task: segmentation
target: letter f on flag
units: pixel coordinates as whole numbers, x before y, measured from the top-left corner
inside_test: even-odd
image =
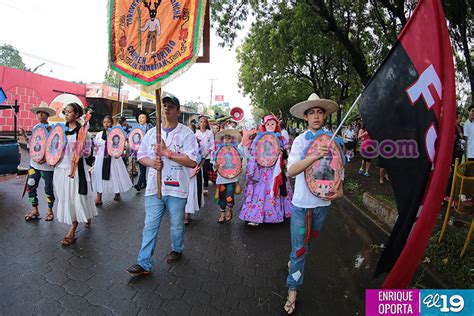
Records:
[[[389,54],[363,91],[359,108],[363,120],[371,138],[380,142],[388,139],[394,141],[416,140],[419,153],[417,157],[395,157],[384,161],[390,178],[399,212],[399,216],[379,261],[375,274],[389,272],[382,286],[384,288],[404,288],[408,286],[421,259],[434,227],[447,183],[451,162],[455,121],[455,87],[453,58],[447,26],[440,0],[420,0],[413,14]]]

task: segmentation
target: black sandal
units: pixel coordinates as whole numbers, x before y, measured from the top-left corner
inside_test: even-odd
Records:
[[[46,217],[43,219],[46,221],[50,221],[54,220],[54,213],[48,213]]]
[[[26,222],[34,220],[38,220],[42,218],[41,217],[39,213],[36,213],[36,214],[32,212],[30,212],[25,215],[25,220]]]

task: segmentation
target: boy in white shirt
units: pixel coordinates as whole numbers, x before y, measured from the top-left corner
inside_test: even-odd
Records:
[[[167,124],[163,123],[161,127],[162,131],[162,142],[159,150],[156,149],[156,128],[150,129],[146,134],[140,146],[137,156],[138,161],[148,168],[145,198],[145,221],[141,248],[138,255],[137,263],[128,268],[127,272],[133,275],[145,275],[151,273],[152,265],[152,258],[156,244],[158,232],[163,215],[167,212],[170,218],[170,227],[171,251],[167,259],[167,263],[173,263],[181,259],[183,248],[185,207],[189,189],[189,177],[190,169],[196,166],[198,150],[197,140],[191,129],[177,122],[180,106],[179,100],[174,97],[165,97],[162,101]],[[157,170],[162,172],[161,182],[162,192],[162,199],[157,198]],[[161,155],[156,155],[157,151]]]
[[[291,177],[296,177],[294,193],[292,201],[291,232],[292,251],[290,255],[289,272],[287,279],[288,297],[284,307],[285,311],[289,314],[294,313],[295,307],[297,290],[301,287],[303,280],[305,258],[308,250],[308,240],[317,236],[324,224],[332,200],[338,199],[343,196],[342,181],[338,190],[333,192],[331,196],[323,199],[317,197],[311,193],[305,181],[304,170],[311,166],[315,161],[320,159],[327,155],[329,151],[328,146],[323,145],[319,146],[319,153],[314,156],[302,156],[306,148],[313,142],[315,133],[323,127],[326,117],[337,110],[337,104],[333,101],[324,99],[320,99],[314,92],[307,101],[301,102],[295,105],[290,109],[290,113],[295,117],[306,120],[308,124],[308,130],[304,132],[295,139],[292,146],[288,161],[288,175]]]

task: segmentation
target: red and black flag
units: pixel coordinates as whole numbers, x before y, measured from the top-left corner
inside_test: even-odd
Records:
[[[399,213],[399,216],[377,266],[376,275],[389,271],[382,288],[403,288],[407,287],[420,261],[433,230],[446,188],[451,162],[455,121],[455,86],[453,58],[447,26],[440,0],[420,0],[412,16],[401,33],[389,54],[368,84],[362,94],[359,108],[362,118],[379,156],[387,170],[393,189]]]

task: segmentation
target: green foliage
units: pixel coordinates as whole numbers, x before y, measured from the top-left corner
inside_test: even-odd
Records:
[[[466,237],[467,228],[463,229],[458,228],[448,227],[442,241],[438,243],[439,236],[440,232],[439,231],[431,237],[427,248],[425,252],[425,264],[430,267],[441,273],[453,288],[472,288],[474,284],[473,274],[471,270],[474,265],[473,247],[468,248],[467,252],[463,258],[460,258],[459,255]]]
[[[110,69],[110,66],[108,66],[104,78],[104,83],[108,85],[113,87],[118,88],[120,83],[121,79],[120,75]]]
[[[213,0],[212,5],[213,26],[223,41],[222,45],[233,45],[237,34],[242,28],[246,20],[250,17],[256,21],[252,26],[254,42],[257,37],[255,33],[262,32],[271,38],[267,39],[273,44],[279,44],[279,38],[285,38],[289,34],[296,35],[292,43],[287,43],[287,50],[281,50],[282,54],[292,55],[292,62],[301,65],[308,52],[312,55],[311,46],[330,46],[324,51],[320,51],[321,54],[331,54],[331,47],[340,52],[348,71],[355,72],[361,84],[366,84],[372,74],[381,63],[414,10],[417,0],[294,0],[287,1],[278,0]],[[473,5],[472,1],[462,0],[443,0],[449,27],[454,46],[457,69],[456,75],[458,86],[459,101],[463,104],[473,104],[474,78],[472,46],[473,42],[473,21],[472,17]],[[250,47],[257,45],[247,40],[242,52],[249,54]],[[270,77],[274,75],[273,69],[263,75]],[[274,61],[273,56],[267,59],[268,64]],[[320,42],[311,41],[318,38],[323,40]],[[330,85],[325,85],[325,89],[331,90]],[[292,18],[285,16],[289,11]],[[269,29],[269,22],[275,29]],[[355,81],[351,73],[351,81]],[[247,92],[252,96],[253,92]]]
[[[228,116],[230,112],[230,108],[227,106],[212,105],[211,108],[212,112],[213,110],[216,115],[218,113],[220,115]]]
[[[12,46],[7,44],[5,44],[0,46],[0,65],[12,68],[23,70],[27,70],[26,66],[21,57],[18,50]]]
[[[238,59],[241,64],[239,75],[240,84],[244,93],[250,95],[254,106],[264,110],[264,114],[271,113],[281,116],[285,123],[290,117],[289,110],[292,105],[307,98],[311,92],[315,92],[321,97],[335,100],[340,104],[350,104],[362,86],[351,65],[349,57],[339,44],[322,35],[318,30],[321,26],[319,17],[315,14],[305,4],[289,7],[283,4],[278,7],[278,12],[270,15],[267,20],[258,22],[253,25],[248,36],[238,51]]]

